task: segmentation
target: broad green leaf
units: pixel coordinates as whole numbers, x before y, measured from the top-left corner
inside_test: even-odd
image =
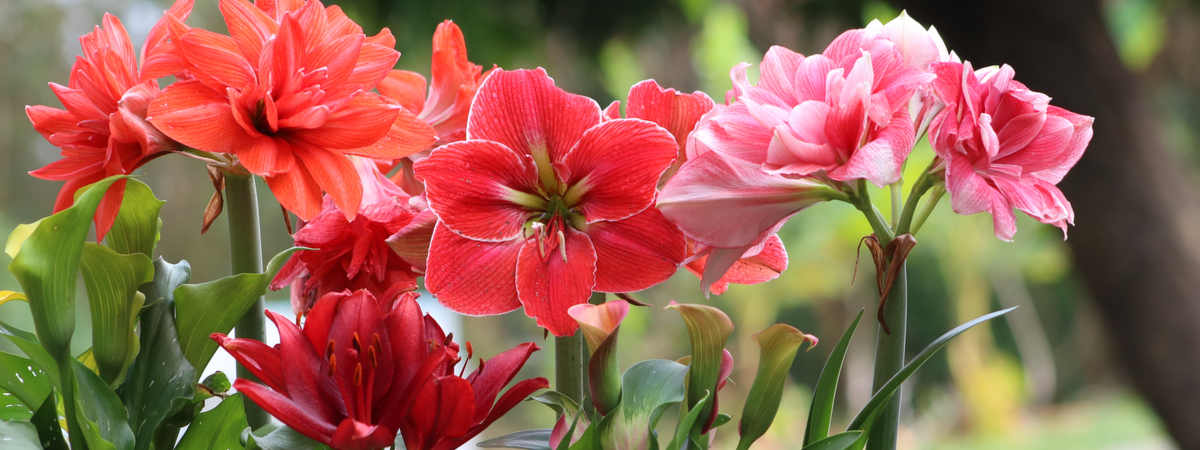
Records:
[[[549,441],[552,429],[531,429],[517,432],[484,441],[478,443],[477,446],[484,448],[507,448],[529,450],[550,450]]]
[[[109,248],[95,243],[85,243],[82,254],[81,268],[91,310],[93,345],[92,352],[101,377],[114,388],[124,381],[126,371],[140,350],[140,344],[135,329],[137,316],[145,301],[145,296],[138,292],[138,287],[154,279],[154,267],[149,258],[143,253],[120,254]]]
[[[23,421],[28,420],[33,416],[34,412],[24,404],[22,402],[14,400],[12,394],[0,388],[0,421]]]
[[[852,430],[823,438],[814,442],[804,446],[802,450],[846,450],[852,448],[863,434],[863,431]]]
[[[575,443],[570,446],[569,450],[604,450],[599,441],[597,433],[598,427],[588,427],[584,429],[579,438]],[[651,449],[657,450],[656,446]]]
[[[846,352],[853,335],[865,311],[860,309],[860,312],[842,336],[832,351],[823,368],[815,388],[808,418],[803,445],[806,447],[828,436],[837,388]]]
[[[621,403],[615,411],[600,422],[598,432],[602,447],[608,449],[625,449],[634,450],[650,448],[652,440],[657,448],[655,428],[664,411],[671,405],[681,402],[686,398],[685,379],[688,375],[688,367],[670,360],[649,360],[634,364],[623,374]],[[705,413],[702,404],[699,409],[702,417]]]
[[[0,421],[0,448],[7,450],[42,450],[35,427],[32,423],[21,421]]]
[[[689,304],[672,304],[666,309],[675,309],[683,319],[687,328],[691,345],[690,371],[688,375],[687,390],[687,404],[689,412],[710,391],[715,392],[719,380],[725,345],[734,327],[732,321],[720,310],[712,306]],[[692,432],[692,438],[697,440],[706,421],[698,421],[694,426]],[[712,413],[713,404],[702,406],[701,417],[709,417]]]
[[[63,435],[63,428],[59,419],[59,414],[57,406],[57,395],[48,395],[44,402],[36,411],[30,421],[36,428],[39,439],[45,450],[70,450]]]
[[[138,288],[150,304],[141,315],[141,352],[129,370],[126,389],[122,390],[122,398],[129,414],[131,428],[137,438],[136,450],[149,450],[156,429],[168,418],[190,404],[198,374],[183,356],[175,326],[174,290],[190,279],[190,267],[186,260],[174,265],[160,258],[154,260],[154,280]]]
[[[217,407],[209,411],[198,414],[194,419],[177,446],[175,450],[224,450],[243,449],[245,445],[241,444],[241,434],[248,426],[243,407],[243,396],[239,394],[230,397],[221,402]]]
[[[261,449],[264,450],[311,450],[328,449],[328,447],[321,443],[305,436],[287,426],[282,426],[261,437],[252,435],[251,436],[246,446],[247,450]]]
[[[284,251],[272,258],[263,274],[240,274],[201,284],[186,284],[178,287],[175,291],[177,326],[180,347],[188,362],[198,371],[203,371],[219,346],[209,336],[214,333],[228,333],[256,300],[265,293],[271,280],[290,256],[303,248],[295,247]]]
[[[684,444],[689,440],[689,432],[699,417],[702,408],[692,408],[681,420],[676,428],[674,437],[667,447],[667,450],[680,450],[684,448]],[[706,395],[697,405],[703,406],[711,399],[711,395]]]
[[[161,226],[159,215],[162,206],[165,202],[156,198],[149,187],[137,179],[128,179],[120,208],[112,227],[106,237],[106,244],[120,254],[129,254],[140,253],[149,258],[153,258],[153,251],[159,239],[159,230]]]
[[[23,352],[34,364],[35,369],[40,368],[49,378],[55,387],[61,387],[60,383],[57,366],[53,359],[41,345],[35,335],[0,322],[0,334],[7,338]]]
[[[70,361],[74,372],[75,386],[76,417],[89,450],[132,450],[134,446],[134,436],[129,426],[127,413],[120,399],[107,383],[80,362],[74,360]]]
[[[965,323],[944,334],[926,347],[876,392],[850,423],[847,430],[867,430],[864,426],[868,418],[886,403],[890,397],[902,384],[908,378],[922,365],[953,338],[976,325],[1003,315],[1017,308],[1013,307],[985,315]]]
[[[29,359],[3,352],[0,352],[0,389],[6,393],[0,397],[0,404],[7,404],[10,398],[14,398],[31,413],[39,408],[52,393],[53,385],[48,376]]]
[[[24,294],[18,292],[10,291],[0,291],[0,306],[10,301],[28,301]]]
[[[556,412],[557,416],[561,416],[565,414],[573,414],[580,409],[580,405],[569,397],[557,391],[549,390],[538,395],[530,397],[527,401],[535,401],[547,405]]]
[[[127,177],[119,176],[104,179],[90,186],[79,196],[74,205],[40,221],[19,246],[15,256],[9,266],[9,270],[19,282],[28,298],[38,338],[44,348],[57,362],[69,358],[70,341],[75,329],[75,305],[76,285],[83,248],[98,205],[109,187],[114,182]],[[18,237],[17,231],[9,239]]]
[[[83,353],[76,357],[76,361],[77,360],[82,363],[88,368],[99,375],[99,370],[93,355],[93,349],[89,348]]]
[[[760,347],[760,357],[756,376],[747,397],[738,429],[740,437],[737,450],[747,450],[753,442],[765,434],[773,422],[782,399],[783,389],[789,370],[800,347],[806,341],[816,342],[814,337],[805,334],[793,327],[783,324],[776,324],[751,337]]]

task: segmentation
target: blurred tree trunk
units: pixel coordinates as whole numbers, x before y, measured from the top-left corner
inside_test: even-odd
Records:
[[[1069,241],[1078,267],[1104,317],[1117,354],[1129,370],[1135,384],[1161,416],[1168,430],[1183,449],[1200,449],[1200,305],[1200,205],[1183,163],[1164,147],[1156,119],[1133,74],[1123,66],[1106,29],[1097,0],[893,0],[924,24],[935,24],[949,46],[978,67],[1006,62],[1016,68],[1017,78],[1032,89],[1050,94],[1055,105],[1095,117],[1095,135],[1086,154],[1060,186],[1075,208],[1078,227],[1071,228]]]

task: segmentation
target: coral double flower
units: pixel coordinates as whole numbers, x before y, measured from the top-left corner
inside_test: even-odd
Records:
[[[170,137],[186,145],[205,151],[234,154],[249,172],[263,177],[283,206],[308,221],[321,211],[322,192],[328,192],[339,209],[351,219],[357,213],[362,191],[355,169],[345,155],[359,155],[389,162],[425,148],[435,140],[433,129],[397,104],[370,91],[388,74],[400,55],[393,48],[395,41],[387,29],[370,38],[336,6],[324,7],[320,1],[290,1],[249,3],[244,0],[222,0],[219,4],[231,37],[188,27],[178,20],[171,20],[171,36],[186,69],[186,78],[170,86],[151,104],[149,120]]]
[[[425,284],[449,309],[472,315],[500,314],[524,306],[526,313],[556,336],[570,335],[578,326],[567,314],[568,307],[586,302],[591,292],[628,292],[644,289],[671,277],[685,257],[684,237],[654,206],[657,181],[677,157],[675,138],[664,129],[642,119],[601,120],[601,110],[593,100],[558,89],[542,69],[509,71],[495,70],[479,88],[467,125],[467,140],[440,147],[415,166],[416,176],[425,182],[429,204],[440,220],[432,236]]]
[[[533,392],[548,386],[546,379],[536,378],[519,382],[501,396],[500,391],[509,384],[537,346],[529,342],[494,357],[465,378],[455,374],[459,348],[428,315],[423,315],[412,294],[392,299],[378,299],[368,291],[329,293],[316,303],[302,330],[279,314],[267,313],[279,329],[281,343],[274,348],[252,339],[234,339],[218,333],[211,336],[264,384],[238,378],[233,386],[295,431],[340,450],[377,450],[393,446],[398,431],[402,430],[407,448],[417,450],[453,449],[470,439]]]

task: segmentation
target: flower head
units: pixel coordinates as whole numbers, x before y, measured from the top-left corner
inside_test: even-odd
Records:
[[[349,221],[327,195],[321,212],[312,220],[304,224],[293,236],[296,245],[316,249],[295,253],[272,282],[272,289],[280,289],[290,283],[293,308],[297,314],[307,313],[315,301],[328,293],[364,289],[380,297],[389,298],[389,289],[393,293],[417,289],[416,279],[420,274],[417,264],[423,267],[425,261],[410,261],[392,250],[386,240],[412,224],[420,213],[410,203],[410,197],[380,173],[372,161],[358,157],[351,157],[363,186],[363,200],[354,219]]]
[[[356,171],[346,155],[357,155],[388,161],[422,150],[436,139],[431,128],[399,105],[370,91],[386,76],[399,57],[388,29],[370,38],[336,6],[325,7],[320,1],[261,1],[255,6],[244,0],[221,0],[220,7],[231,37],[172,22],[170,30],[188,76],[167,88],[150,107],[150,121],[177,141],[200,150],[237,155],[239,163],[252,173],[263,177],[282,205],[305,220],[312,220],[321,210],[323,192],[328,192],[334,203],[351,220],[357,213],[362,192]]]
[[[118,18],[105,13],[102,24],[80,39],[83,51],[72,67],[68,86],[50,83],[51,88],[66,109],[38,105],[26,107],[26,113],[36,130],[51,143],[61,149],[63,158],[30,173],[37,178],[66,181],[58,195],[53,211],[57,212],[72,205],[76,190],[110,176],[129,174],[153,158],[175,149],[178,145],[146,121],[148,106],[160,92],[156,78],[173,73],[179,62],[170,52],[172,44],[166,40],[166,22],[169,17],[183,21],[191,12],[192,0],[178,0],[152,29],[142,48],[140,69],[130,38]],[[123,197],[125,180],[115,182],[106,194],[96,214],[97,239],[102,240],[113,224]]]
[[[1070,204],[1056,185],[1081,157],[1092,136],[1093,117],[1081,115],[1050,105],[1048,95],[1032,91],[1013,79],[1015,71],[1007,65],[973,70],[970,63],[945,62],[933,65],[938,77],[933,89],[947,105],[930,127],[932,144],[937,154],[944,162],[946,189],[950,193],[953,211],[960,214],[972,214],[985,211],[993,215],[995,235],[1000,239],[1011,241],[1016,231],[1014,208],[1040,221],[1063,229],[1065,237],[1067,224],[1073,223],[1074,215]]]
[[[578,327],[567,314],[568,307],[586,302],[591,292],[629,292],[645,289],[670,277],[684,258],[684,236],[653,207],[658,180],[676,157],[677,147],[671,134],[652,123],[635,119],[601,120],[601,110],[593,100],[558,89],[542,69],[509,71],[496,69],[479,89],[468,119],[467,140],[439,147],[415,166],[417,177],[425,182],[429,206],[440,218],[430,246],[426,284],[444,306],[464,314],[500,314],[524,306],[526,313],[556,336],[570,335]]]
[[[464,379],[455,375],[458,347],[427,314],[423,316],[413,294],[404,295],[384,306],[370,292],[361,291],[326,294],[315,304],[302,330],[281,315],[266,312],[279,328],[281,343],[273,348],[255,340],[230,338],[218,332],[211,337],[263,382],[236,379],[234,387],[295,431],[340,450],[376,450],[393,446],[397,432],[402,429],[408,443],[411,422],[443,424],[439,421],[467,422],[468,426],[437,426],[407,448],[423,450],[449,448],[441,443],[465,442],[529,394],[548,385],[544,379],[527,380],[517,384],[495,402],[500,390],[507,385],[537,346],[530,342],[500,355]],[[446,419],[438,411],[464,411],[466,399],[473,410],[464,416],[452,415]],[[437,397],[437,389],[455,388],[452,395]]]

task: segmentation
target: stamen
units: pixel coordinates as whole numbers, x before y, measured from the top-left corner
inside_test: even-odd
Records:
[[[382,352],[382,344],[380,336],[377,334],[373,334],[373,346],[377,348],[379,350],[378,351]]]
[[[371,362],[371,368],[374,369],[379,367],[376,347],[369,347],[368,352],[369,361]]]
[[[453,334],[451,331],[446,337],[443,343],[443,345],[448,346],[453,340]]]
[[[353,377],[353,386],[360,386],[362,379],[362,367],[361,363],[356,365],[355,371]]]
[[[336,372],[336,356],[334,355],[330,355],[329,360],[329,376],[334,376]]]
[[[327,347],[325,353],[325,359],[329,360],[329,359],[333,357],[335,346],[335,341],[331,339],[328,342]]]
[[[361,353],[362,349],[361,348],[361,344],[359,336],[357,332],[352,333],[352,345],[356,351],[356,352]]]
[[[565,241],[565,236],[561,229],[557,232],[557,236],[559,244],[560,254],[565,264],[568,260],[567,255],[567,251]]]

